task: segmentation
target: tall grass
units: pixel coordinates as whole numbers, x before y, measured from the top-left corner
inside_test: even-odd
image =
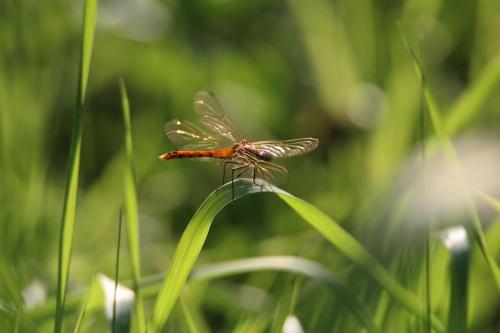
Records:
[[[121,281],[116,267],[113,301],[115,315],[117,287],[129,286],[134,292],[134,308],[127,308],[123,331],[172,332],[282,332],[285,319],[295,314],[308,332],[496,332],[500,299],[500,271],[498,267],[498,216],[487,226],[481,218],[499,214],[500,202],[496,194],[473,190],[465,177],[454,139],[480,122],[485,133],[495,127],[500,61],[492,30],[459,47],[468,37],[469,21],[456,28],[454,18],[469,19],[463,4],[449,5],[440,1],[403,1],[388,5],[369,1],[291,0],[280,2],[217,3],[156,2],[148,9],[127,4],[103,18],[95,55],[96,87],[87,99],[87,85],[94,39],[98,0],[85,0],[79,55],[76,102],[57,254],[57,289],[41,305],[29,305],[32,277],[50,281],[53,259],[44,240],[55,232],[51,225],[62,189],[58,175],[58,138],[66,133],[55,123],[53,137],[37,127],[45,115],[37,109],[65,109],[66,91],[59,92],[58,80],[66,81],[66,65],[63,60],[50,75],[47,65],[67,57],[67,35],[56,23],[60,12],[67,14],[74,8],[65,1],[53,0],[60,10],[44,9],[44,16],[35,14],[31,3],[10,1],[0,5],[0,61],[0,99],[0,213],[2,248],[10,257],[0,257],[0,331],[25,332],[66,332],[74,319],[73,332],[97,331],[120,326],[102,312],[109,304],[98,287],[93,269],[113,274],[111,248],[117,247],[116,264],[123,253],[113,240],[116,208],[123,202],[129,262],[119,268],[130,275],[130,281]],[[276,126],[276,133],[287,137],[304,133],[321,137],[319,150],[290,167],[289,192],[303,192],[304,201],[270,184],[238,180],[208,195],[201,205],[202,192],[216,184],[208,167],[175,161],[163,165],[154,158],[163,148],[161,124],[173,117],[191,118],[188,103],[195,89],[215,88],[255,134],[268,134],[263,128]],[[398,173],[416,146],[425,169],[433,153],[444,153],[448,167],[465,194],[466,215],[452,222],[466,225],[470,243],[466,248],[444,247],[433,238],[436,227],[426,212],[418,217],[426,222],[424,249],[405,213],[419,195],[426,206],[427,182],[424,175],[421,189],[403,188],[395,198],[388,195],[400,180]],[[431,37],[432,53],[452,58],[451,67],[443,58],[433,59],[428,71],[437,76],[440,89],[431,90],[422,61],[406,42],[408,57],[393,25],[395,11],[412,30],[424,26],[439,34]],[[360,126],[348,111],[369,109],[372,96],[385,107],[375,122]],[[479,12],[474,24],[478,34],[498,18],[492,3],[482,3],[469,12]],[[113,99],[117,75],[126,75],[134,107],[132,116],[125,80],[119,80],[119,103]],[[35,129],[32,138],[49,137],[27,150],[24,138]],[[33,77],[54,85],[35,85],[43,92],[30,94]],[[219,229],[211,228],[216,215],[219,219],[232,222]],[[63,41],[62,53],[51,44],[51,35]],[[26,170],[23,158],[23,154],[37,156]],[[85,172],[89,182],[79,189],[79,172]],[[82,142],[84,117],[92,126]],[[312,244],[318,252],[310,254],[299,250]],[[35,49],[51,50],[44,57],[37,57]],[[20,257],[26,253],[49,253],[33,258]],[[152,28],[166,36],[151,35],[141,39]],[[473,72],[468,65],[484,62],[484,66]],[[183,218],[198,208],[185,227]],[[89,105],[99,111],[87,117]],[[491,211],[480,215],[484,202]],[[258,309],[248,300],[259,299]],[[88,159],[81,152],[89,146]],[[78,190],[87,193],[79,201]],[[418,84],[422,92],[419,109]]]
[[[63,330],[63,323],[65,302],[70,269],[71,257],[74,235],[74,227],[76,218],[78,187],[80,164],[81,147],[83,127],[83,115],[88,76],[93,45],[95,26],[97,11],[97,0],[86,0],[83,17],[81,48],[76,105],[68,165],[68,171],[64,201],[63,206],[63,212],[60,230],[59,249],[56,308],[56,312],[54,324],[54,332],[58,333]]]
[[[130,109],[129,102],[124,81],[122,78],[119,82],[125,131],[125,147],[127,166],[125,169],[124,186],[125,200],[125,211],[127,227],[128,243],[128,247],[130,255],[130,265],[132,269],[133,285],[133,289],[136,296],[135,300],[134,323],[134,329],[138,332],[143,332],[145,329],[145,323],[143,306],[139,288],[141,274],[140,269],[139,229],[137,195],[135,185],[135,172],[133,158],[132,131],[131,132]]]
[[[424,94],[427,107],[433,128],[440,144],[441,149],[446,158],[450,170],[456,179],[461,188],[466,198],[466,207],[470,220],[470,224],[466,226],[471,230],[486,261],[496,285],[498,293],[500,294],[500,270],[486,242],[484,233],[477,208],[474,201],[470,187],[463,173],[461,164],[445,123],[438,106],[432,94],[426,84],[424,70],[421,63],[415,53],[406,39],[404,39],[405,44],[411,55],[414,62],[417,74],[424,83]],[[483,77],[483,81],[491,81],[490,75]],[[476,105],[481,96],[475,98]],[[485,94],[477,92],[473,96]],[[489,85],[482,82],[482,84],[476,83],[476,85]],[[470,109],[464,106],[464,109]]]

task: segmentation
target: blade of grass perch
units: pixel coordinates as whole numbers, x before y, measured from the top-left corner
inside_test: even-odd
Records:
[[[419,61],[409,43],[402,33],[403,41],[413,59],[417,74],[424,82],[424,90],[425,98],[432,125],[439,141],[440,147],[445,157],[451,171],[456,178],[466,198],[466,208],[471,221],[469,228],[479,246],[497,286],[497,290],[500,294],[500,270],[487,245],[478,212],[473,199],[469,185],[463,173],[460,161],[451,139],[449,135],[440,111],[425,82],[425,77],[423,69]]]
[[[58,333],[62,331],[62,326],[64,313],[65,299],[67,288],[67,283],[69,276],[76,212],[79,174],[81,142],[83,123],[83,111],[94,36],[97,8],[97,0],[86,0],[83,17],[83,33],[81,41],[81,48],[77,94],[76,107],[69,159],[68,170],[63,208],[63,212],[60,232],[57,283],[56,310],[54,324],[54,332]]]
[[[312,205],[278,188],[264,182],[260,182],[256,185],[245,179],[239,179],[227,184],[210,194],[194,215],[183,234],[177,248],[169,271],[157,298],[153,311],[152,317],[148,324],[149,332],[156,332],[164,326],[173,308],[203,245],[214,217],[223,207],[232,202],[233,198],[232,186],[234,183],[234,198],[237,199],[250,194],[268,191],[275,193],[346,256],[366,270],[396,301],[408,310],[422,319],[426,318],[425,307],[414,294],[404,289],[367,250],[335,222]],[[444,331],[443,326],[436,317],[432,317],[432,325],[438,331]]]
[[[134,324],[133,329],[138,332],[144,332],[146,327],[145,322],[143,305],[139,290],[140,272],[140,253],[139,236],[138,207],[135,180],[135,171],[133,163],[133,149],[131,127],[129,102],[125,85],[124,80],[120,78],[119,83],[125,131],[125,148],[127,164],[125,171],[124,187],[125,195],[125,211],[129,251],[130,255],[130,262],[132,270],[133,285],[132,288],[136,296],[134,308]]]

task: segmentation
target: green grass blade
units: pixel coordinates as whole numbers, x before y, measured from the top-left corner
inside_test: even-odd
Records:
[[[186,325],[190,333],[198,333],[200,332],[197,327],[195,323],[192,315],[184,299],[181,296],[180,301],[182,312],[182,313],[186,322]]]
[[[486,261],[496,284],[498,292],[500,293],[500,270],[487,245],[478,212],[473,199],[469,185],[463,173],[460,161],[451,139],[447,131],[446,125],[442,117],[439,108],[425,82],[425,77],[423,69],[419,61],[408,42],[403,35],[403,40],[413,59],[417,74],[424,82],[424,91],[425,99],[433,128],[436,133],[441,149],[445,157],[451,171],[456,178],[466,198],[467,211],[471,220],[471,230]]]
[[[363,323],[369,332],[377,332],[368,310],[344,285],[337,281],[333,275],[325,268],[316,262],[298,257],[286,256],[267,256],[265,257],[260,257],[229,261],[217,264],[212,264],[193,271],[189,278],[192,280],[208,280],[226,277],[238,274],[268,270],[288,272],[305,276],[315,280],[323,284],[331,290],[336,296],[341,298],[361,323]]]
[[[259,193],[265,191],[273,191],[293,209],[307,222],[317,230],[346,256],[366,270],[394,299],[408,310],[423,319],[426,318],[425,306],[420,302],[416,296],[402,287],[365,248],[335,222],[318,209],[304,201],[280,189],[264,183],[262,187],[242,179],[234,182],[234,195],[236,199],[254,193]],[[157,332],[163,327],[174,306],[203,245],[214,217],[223,207],[232,202],[232,194],[231,184],[224,186],[211,194],[199,208],[191,220],[183,234],[177,248],[169,271],[155,303],[153,314],[148,326],[150,332]],[[439,331],[445,330],[439,320],[433,317],[432,322],[434,328]]]
[[[97,8],[97,0],[86,0],[83,18],[83,33],[81,43],[81,51],[76,105],[76,109],[74,121],[68,167],[68,171],[63,208],[63,213],[60,232],[58,265],[57,300],[54,328],[54,332],[58,333],[62,331],[62,326],[64,313],[65,299],[67,288],[67,282],[69,277],[70,265],[76,215],[80,160],[81,143],[83,123],[83,110],[89,69],[94,36]]]
[[[125,147],[127,166],[125,169],[124,190],[125,198],[125,212],[127,227],[128,245],[130,256],[130,263],[132,270],[133,285],[132,288],[136,296],[134,308],[134,329],[138,332],[145,332],[145,322],[143,304],[140,294],[139,286],[141,273],[140,272],[140,253],[139,236],[138,207],[135,180],[135,171],[133,163],[133,149],[131,127],[129,102],[124,81],[121,79],[119,82],[125,131]]]
[[[122,222],[122,215],[123,217],[122,209],[120,209],[119,217],[118,222],[117,235],[115,267],[114,285],[112,301],[111,329],[112,333],[116,333],[117,331],[116,319],[117,309],[117,296],[119,276],[120,261],[121,247],[121,239],[122,231],[121,233],[123,223]],[[127,333],[129,328],[127,326]]]
[[[477,194],[493,209],[498,213],[500,213],[500,201],[497,199],[483,192],[478,192]]]
[[[456,227],[446,230],[443,236],[443,240],[451,255],[450,270],[451,279],[450,296],[450,301],[447,332],[452,333],[466,333],[467,331],[468,286],[469,257],[470,251],[466,230],[462,227]]]
[[[166,322],[175,304],[204,243],[213,219],[219,211],[233,200],[232,186],[226,186],[212,193],[199,208],[193,217],[185,230],[177,247],[169,272],[166,277],[155,304],[151,320],[148,324],[148,332],[153,333],[161,330]],[[249,194],[263,190],[253,186],[242,186],[245,182],[240,182],[235,183],[234,192],[234,198],[237,199]]]
[[[451,134],[455,133],[465,125],[480,111],[482,106],[490,95],[495,91],[500,81],[500,56],[497,56],[487,64],[476,80],[474,82],[459,98],[448,112],[445,121],[446,130]]]
[[[295,305],[296,298],[300,284],[300,280],[295,277],[291,277],[282,292],[275,315],[271,331],[271,333],[278,333],[282,332],[284,323],[289,316],[293,314],[293,310]]]
[[[94,274],[94,278],[93,278],[89,289],[86,296],[83,301],[74,330],[72,331],[75,333],[79,333],[81,330],[84,319],[87,313],[88,305],[95,302],[95,298],[99,297],[99,294],[97,292],[98,289],[96,288],[97,284],[96,276]]]
[[[344,255],[364,269],[387,291],[390,296],[402,306],[412,313],[418,316],[423,320],[426,320],[426,308],[415,295],[402,287],[378,261],[353,237],[339,225],[322,212],[315,207],[306,202],[287,193],[276,193],[305,220],[325,237],[333,245]],[[437,318],[433,316],[430,321],[435,330],[440,331],[445,330]]]

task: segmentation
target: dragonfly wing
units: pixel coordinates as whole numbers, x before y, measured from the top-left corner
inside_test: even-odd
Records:
[[[262,151],[265,155],[266,154],[272,158],[281,158],[290,157],[306,153],[315,149],[319,145],[319,140],[315,138],[298,138],[300,139],[295,139],[280,141],[263,141],[255,142],[251,143],[252,148],[258,151]]]
[[[262,179],[270,183],[275,184],[279,184],[283,182],[286,178],[287,174],[287,170],[283,166],[269,162],[265,161],[260,161],[259,163],[253,164],[243,164],[239,167],[237,167],[233,175],[235,178]]]
[[[195,125],[187,121],[175,119],[165,123],[165,133],[170,140],[181,149],[186,149],[190,150],[197,149],[215,149],[221,146],[220,140],[217,138],[206,133]]]
[[[273,163],[265,161],[260,161],[256,166],[257,177],[265,180],[271,183],[275,184],[279,184],[283,182],[286,178],[288,173],[286,168],[280,165]]]
[[[204,91],[201,91],[195,95],[194,102],[194,108],[198,115],[200,121],[206,129],[228,140],[229,143],[241,142],[242,138],[236,126],[224,111],[221,105],[213,93]]]

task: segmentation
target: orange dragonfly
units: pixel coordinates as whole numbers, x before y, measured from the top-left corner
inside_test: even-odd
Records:
[[[290,157],[306,153],[316,148],[319,142],[317,138],[303,138],[279,141],[275,140],[251,142],[243,138],[237,128],[224,111],[221,105],[213,94],[203,91],[196,94],[194,100],[194,107],[203,129],[187,121],[175,119],[166,123],[165,132],[168,138],[182,150],[166,152],[158,157],[162,160],[167,160],[183,158],[194,158],[219,159],[224,161],[223,184],[225,180],[225,173],[227,164],[232,164],[231,173],[231,180],[238,178],[251,178],[255,184],[256,177],[274,183],[286,176],[288,170],[281,165],[270,162],[276,159]]]

